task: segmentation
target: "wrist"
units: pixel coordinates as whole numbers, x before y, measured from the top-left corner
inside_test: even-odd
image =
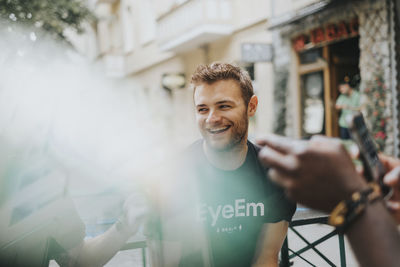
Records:
[[[330,215],[328,220],[329,224],[336,227],[338,231],[343,232],[355,221],[362,215],[367,207],[378,200],[382,199],[381,189],[378,184],[374,183],[370,183],[365,187],[359,190],[354,191],[349,198],[341,201],[332,211]]]
[[[350,199],[355,192],[360,192],[368,189],[369,188],[369,184],[361,177],[356,177],[352,176],[354,177],[349,177],[345,180],[349,181],[343,186],[344,190],[342,190],[341,194],[338,194],[338,197],[337,202],[335,206],[341,201]]]
[[[126,221],[123,217],[119,217],[121,218],[118,218],[114,225],[116,231],[120,234],[124,236],[130,236],[130,228]]]

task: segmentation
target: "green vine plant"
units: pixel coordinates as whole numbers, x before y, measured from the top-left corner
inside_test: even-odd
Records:
[[[389,119],[385,112],[385,103],[387,87],[383,80],[383,75],[380,73],[376,74],[374,79],[367,82],[364,91],[365,96],[367,97],[365,105],[366,113],[372,135],[380,151],[384,151],[387,137],[387,133],[386,128],[388,119]]]

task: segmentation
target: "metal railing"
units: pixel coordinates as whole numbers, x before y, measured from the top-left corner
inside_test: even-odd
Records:
[[[130,242],[125,244],[120,250],[121,251],[136,249],[141,249],[142,262],[142,266],[145,267],[147,266],[147,258],[146,251],[147,245],[146,241],[138,241],[136,242]]]

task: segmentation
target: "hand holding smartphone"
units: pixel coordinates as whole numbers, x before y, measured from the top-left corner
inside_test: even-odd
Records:
[[[381,188],[382,193],[385,198],[390,197],[391,193],[391,188],[383,183],[383,177],[386,173],[385,169],[378,156],[378,152],[375,144],[365,123],[365,121],[361,112],[356,112],[348,119],[348,124],[352,139],[358,146],[360,153],[360,158],[363,164],[364,170],[364,176],[368,182],[375,182],[379,184]]]

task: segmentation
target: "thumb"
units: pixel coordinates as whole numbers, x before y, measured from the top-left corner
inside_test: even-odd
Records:
[[[398,166],[391,171],[386,174],[383,179],[384,183],[392,187],[400,187],[400,166]]]

